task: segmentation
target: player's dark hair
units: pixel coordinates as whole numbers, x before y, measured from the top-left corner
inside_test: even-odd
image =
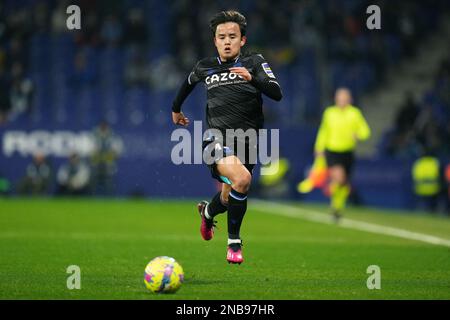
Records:
[[[210,27],[213,34],[213,36],[215,36],[216,30],[218,25],[223,23],[230,22],[234,22],[238,24],[240,28],[241,34],[241,36],[245,36],[246,32],[247,22],[245,16],[240,13],[240,12],[233,10],[227,10],[229,11],[224,11],[220,12],[213,16],[213,17],[210,21]]]

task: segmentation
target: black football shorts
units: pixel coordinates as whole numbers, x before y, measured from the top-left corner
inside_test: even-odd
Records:
[[[202,141],[202,148],[205,162],[210,170],[212,177],[222,183],[225,183],[231,185],[232,183],[227,177],[221,176],[217,170],[217,161],[228,156],[232,156],[233,155],[238,156],[241,161],[252,175],[254,167],[256,163],[256,157],[254,161],[250,161],[250,155],[251,147],[249,142],[239,143],[236,138],[234,142],[231,146],[224,145],[226,144],[213,136],[210,136]],[[245,150],[245,156],[243,160],[238,154],[238,150]],[[254,150],[257,150],[257,146],[253,146]]]

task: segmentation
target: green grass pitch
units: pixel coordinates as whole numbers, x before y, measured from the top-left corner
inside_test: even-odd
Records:
[[[200,219],[196,211],[196,201],[145,200],[0,199],[0,299],[450,299],[450,248],[396,237],[343,228],[335,225],[318,223],[256,210],[250,201],[242,229],[244,261],[243,265],[229,265],[226,261],[226,215],[218,216],[219,227],[213,240],[206,242],[201,239],[199,232]],[[372,209],[349,208],[346,216],[356,220],[404,229],[450,239],[450,218]],[[185,274],[185,283],[176,294],[164,295],[148,292],[143,282],[144,268],[151,259],[161,255],[173,256],[183,266]],[[70,265],[78,265],[81,269],[81,290],[68,290],[66,286],[67,275],[66,268]],[[369,265],[378,265],[381,269],[381,290],[369,290],[365,284],[370,275],[365,272]],[[318,205],[295,204],[302,208],[325,212],[328,208]]]

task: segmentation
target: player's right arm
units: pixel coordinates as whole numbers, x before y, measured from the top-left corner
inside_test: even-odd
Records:
[[[172,107],[172,119],[174,124],[185,126],[189,125],[189,119],[184,116],[183,112],[181,112],[181,107],[183,103],[195,87],[198,82],[200,81],[200,77],[197,75],[197,71],[198,63],[197,64],[189,75],[185,80],[179,90],[173,102]]]
[[[255,56],[254,65],[255,66],[253,75],[251,78],[250,82],[264,94],[270,98],[276,101],[280,101],[282,98],[282,91],[280,86],[274,74],[269,65],[262,55],[259,54]]]
[[[370,128],[366,120],[362,114],[358,109],[356,120],[356,124],[357,130],[356,128],[355,138],[360,141],[362,141],[366,140],[370,138],[371,132]]]
[[[318,131],[314,148],[315,154],[317,156],[321,156],[324,154],[327,141],[328,133],[327,119],[326,114],[326,109],[323,114],[320,126]]]

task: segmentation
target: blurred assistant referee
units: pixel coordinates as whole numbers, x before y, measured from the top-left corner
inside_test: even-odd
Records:
[[[338,88],[335,94],[335,104],[326,108],[323,114],[321,124],[317,136],[315,146],[315,156],[325,156],[328,168],[330,182],[328,187],[331,203],[332,215],[337,222],[340,218],[350,192],[350,178],[354,161],[354,150],[358,141],[363,141],[368,139],[371,133],[368,125],[360,110],[351,104],[352,100],[351,92],[345,88]]]

